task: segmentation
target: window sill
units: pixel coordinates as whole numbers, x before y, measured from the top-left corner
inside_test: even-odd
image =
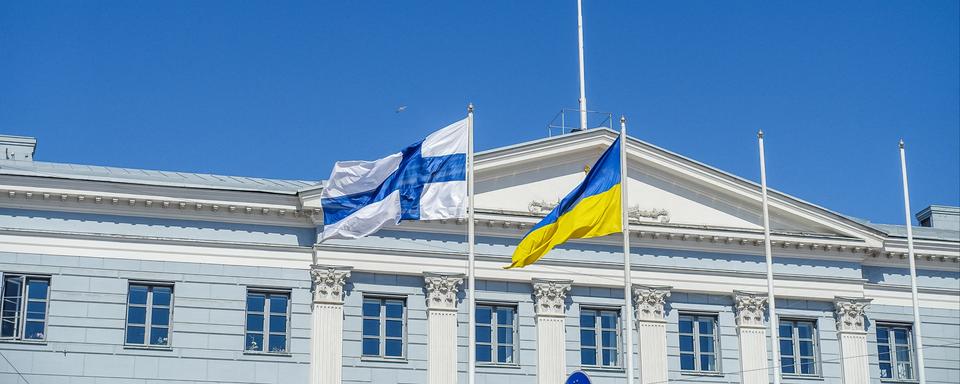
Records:
[[[588,371],[600,372],[621,373],[625,372],[625,369],[622,367],[614,367],[592,366],[581,366],[581,370]]]
[[[725,373],[721,372],[698,371],[681,371],[681,375],[689,376],[708,377],[723,377]]]
[[[292,357],[294,354],[287,352],[268,352],[248,351],[244,351],[243,354],[249,356],[256,356],[279,357]]]
[[[795,380],[816,381],[824,381],[824,376],[801,375],[781,374],[781,377],[785,380]]]
[[[35,345],[47,345],[47,342],[44,340],[29,340],[9,339],[0,339],[0,343],[20,344]]]
[[[915,379],[880,379],[880,382],[886,384],[914,384],[919,383],[919,380]]]
[[[383,357],[365,356],[361,356],[361,362],[373,362],[396,363],[406,363],[409,361],[404,357],[397,357],[393,358]]]
[[[130,350],[144,350],[167,351],[171,351],[173,350],[172,346],[158,346],[136,345],[124,345],[123,348]]]
[[[477,363],[475,367],[482,368],[496,368],[515,369],[519,369],[522,367],[516,363]]]

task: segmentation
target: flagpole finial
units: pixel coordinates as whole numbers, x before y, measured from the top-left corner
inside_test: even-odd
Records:
[[[761,130],[758,130],[758,134],[757,135],[759,139],[762,139],[764,137],[764,133],[761,128]]]
[[[468,104],[468,113],[473,113],[474,111],[474,107],[472,103],[472,102]]]
[[[624,115],[621,115],[620,119],[620,123],[623,124],[626,122],[626,119]]]
[[[902,149],[904,148],[904,140],[901,138],[899,141],[899,148]]]

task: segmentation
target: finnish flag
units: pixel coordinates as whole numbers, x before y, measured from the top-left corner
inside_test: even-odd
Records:
[[[411,145],[400,152],[375,161],[345,161],[336,163],[324,189],[320,192],[324,219],[320,242],[330,239],[354,239],[372,234],[388,223],[396,225],[403,220],[426,220],[464,218],[467,213],[466,163],[468,139],[468,122],[465,118],[431,134],[422,141]]]

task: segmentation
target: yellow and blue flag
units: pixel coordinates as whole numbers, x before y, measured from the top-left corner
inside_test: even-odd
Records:
[[[572,238],[589,238],[602,236],[622,231],[621,176],[621,166],[620,155],[621,137],[616,140],[602,155],[596,163],[589,171],[584,181],[564,198],[560,202],[546,217],[532,228],[521,241],[513,253],[511,265],[505,268],[520,268],[534,263],[556,246]]]

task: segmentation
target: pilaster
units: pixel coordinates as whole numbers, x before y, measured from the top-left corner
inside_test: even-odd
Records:
[[[565,347],[566,343],[565,334],[565,302],[567,294],[570,290],[572,281],[568,280],[548,280],[534,279],[533,283],[536,313],[537,341],[537,384],[552,384],[564,382],[566,374]]]
[[[457,382],[457,294],[460,286],[463,282],[464,275],[458,274],[425,273],[424,277],[428,315],[428,384],[448,384]]]
[[[767,304],[767,297],[766,293],[735,291],[734,295],[740,347],[740,357],[742,374],[741,378],[743,384],[768,384],[770,379],[768,361],[766,327],[764,325],[764,315]]]
[[[310,364],[310,383],[315,384],[340,384],[342,376],[341,369],[342,365],[343,303],[343,293],[346,280],[350,275],[350,267],[311,265],[310,273],[312,278],[313,292]]]
[[[871,300],[862,298],[835,297],[835,310],[837,325],[837,334],[841,349],[841,364],[843,383],[865,383],[870,381],[870,377],[867,340],[864,317],[864,313]]]
[[[634,285],[631,292],[634,299],[635,316],[637,322],[639,365],[641,383],[661,382],[667,382],[668,374],[666,336],[667,332],[664,307],[666,298],[670,296],[671,287],[659,286]]]

